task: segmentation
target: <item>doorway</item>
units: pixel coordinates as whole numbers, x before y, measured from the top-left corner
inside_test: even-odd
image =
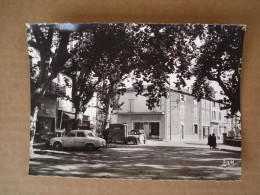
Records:
[[[151,132],[151,136],[154,138],[159,138],[159,123],[150,123]]]

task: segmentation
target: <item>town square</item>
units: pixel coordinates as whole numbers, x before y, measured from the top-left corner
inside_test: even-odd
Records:
[[[240,87],[243,41],[245,26],[241,25],[174,24],[139,24],[131,23],[87,24],[56,23],[52,24],[27,24],[27,35],[30,69],[31,99],[29,175],[95,178],[148,179],[157,180],[241,180],[241,136]]]

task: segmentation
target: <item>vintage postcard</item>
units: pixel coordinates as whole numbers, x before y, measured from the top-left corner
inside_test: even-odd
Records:
[[[30,147],[29,175],[70,177],[169,180],[241,180],[241,134],[240,89],[243,42],[246,29],[244,25],[188,24],[151,24],[117,23],[101,24],[97,23],[85,24],[58,23],[42,24],[26,24],[29,57],[31,98]]]

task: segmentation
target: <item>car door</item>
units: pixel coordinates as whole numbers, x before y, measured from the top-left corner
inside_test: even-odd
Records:
[[[75,140],[75,147],[81,148],[86,146],[84,146],[84,145],[86,138],[86,136],[84,132],[77,132],[77,134]]]
[[[64,140],[63,143],[63,147],[75,147],[76,132],[71,132],[62,140]]]

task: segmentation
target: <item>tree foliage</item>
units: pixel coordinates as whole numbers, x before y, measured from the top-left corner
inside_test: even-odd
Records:
[[[28,42],[30,62],[30,74],[32,109],[41,102],[42,98],[51,82],[64,67],[65,64],[70,57],[67,48],[71,31],[71,29],[67,29],[66,25],[58,24],[47,24],[49,25],[41,24],[29,24],[27,30],[28,38]]]
[[[205,43],[201,47],[197,49],[198,53],[195,64],[190,70],[191,75],[196,78],[196,79],[193,85],[192,91],[197,97],[201,98],[203,95],[207,97],[208,91],[208,87],[211,82],[216,82],[220,86],[222,90],[221,92],[224,97],[218,101],[223,104],[222,109],[230,109],[230,114],[233,115],[239,111],[240,111],[240,89],[241,75],[242,53],[243,43],[245,28],[244,26],[222,25],[209,25],[207,28],[206,36],[204,39]]]
[[[134,81],[133,85],[136,95],[142,95],[146,97],[149,110],[159,104],[161,97],[167,97],[169,90],[169,74],[176,74],[175,86],[179,89],[186,86],[186,81],[192,79],[196,80],[192,86],[192,93],[199,101],[202,97],[209,99],[214,97],[214,91],[212,87],[212,82],[216,82],[222,89],[225,97],[218,101],[225,105],[224,109],[231,109],[231,115],[240,110],[240,87],[243,38],[245,30],[243,26],[222,25],[164,24],[46,24],[30,24],[27,29],[30,59],[32,114],[35,107],[39,104],[49,85],[59,72],[63,72],[72,78],[72,101],[77,113],[86,111],[88,103],[95,92],[99,101],[99,110],[104,114],[104,127],[110,112],[115,108],[119,108],[118,95],[124,93],[125,87],[124,81],[130,78]]]

